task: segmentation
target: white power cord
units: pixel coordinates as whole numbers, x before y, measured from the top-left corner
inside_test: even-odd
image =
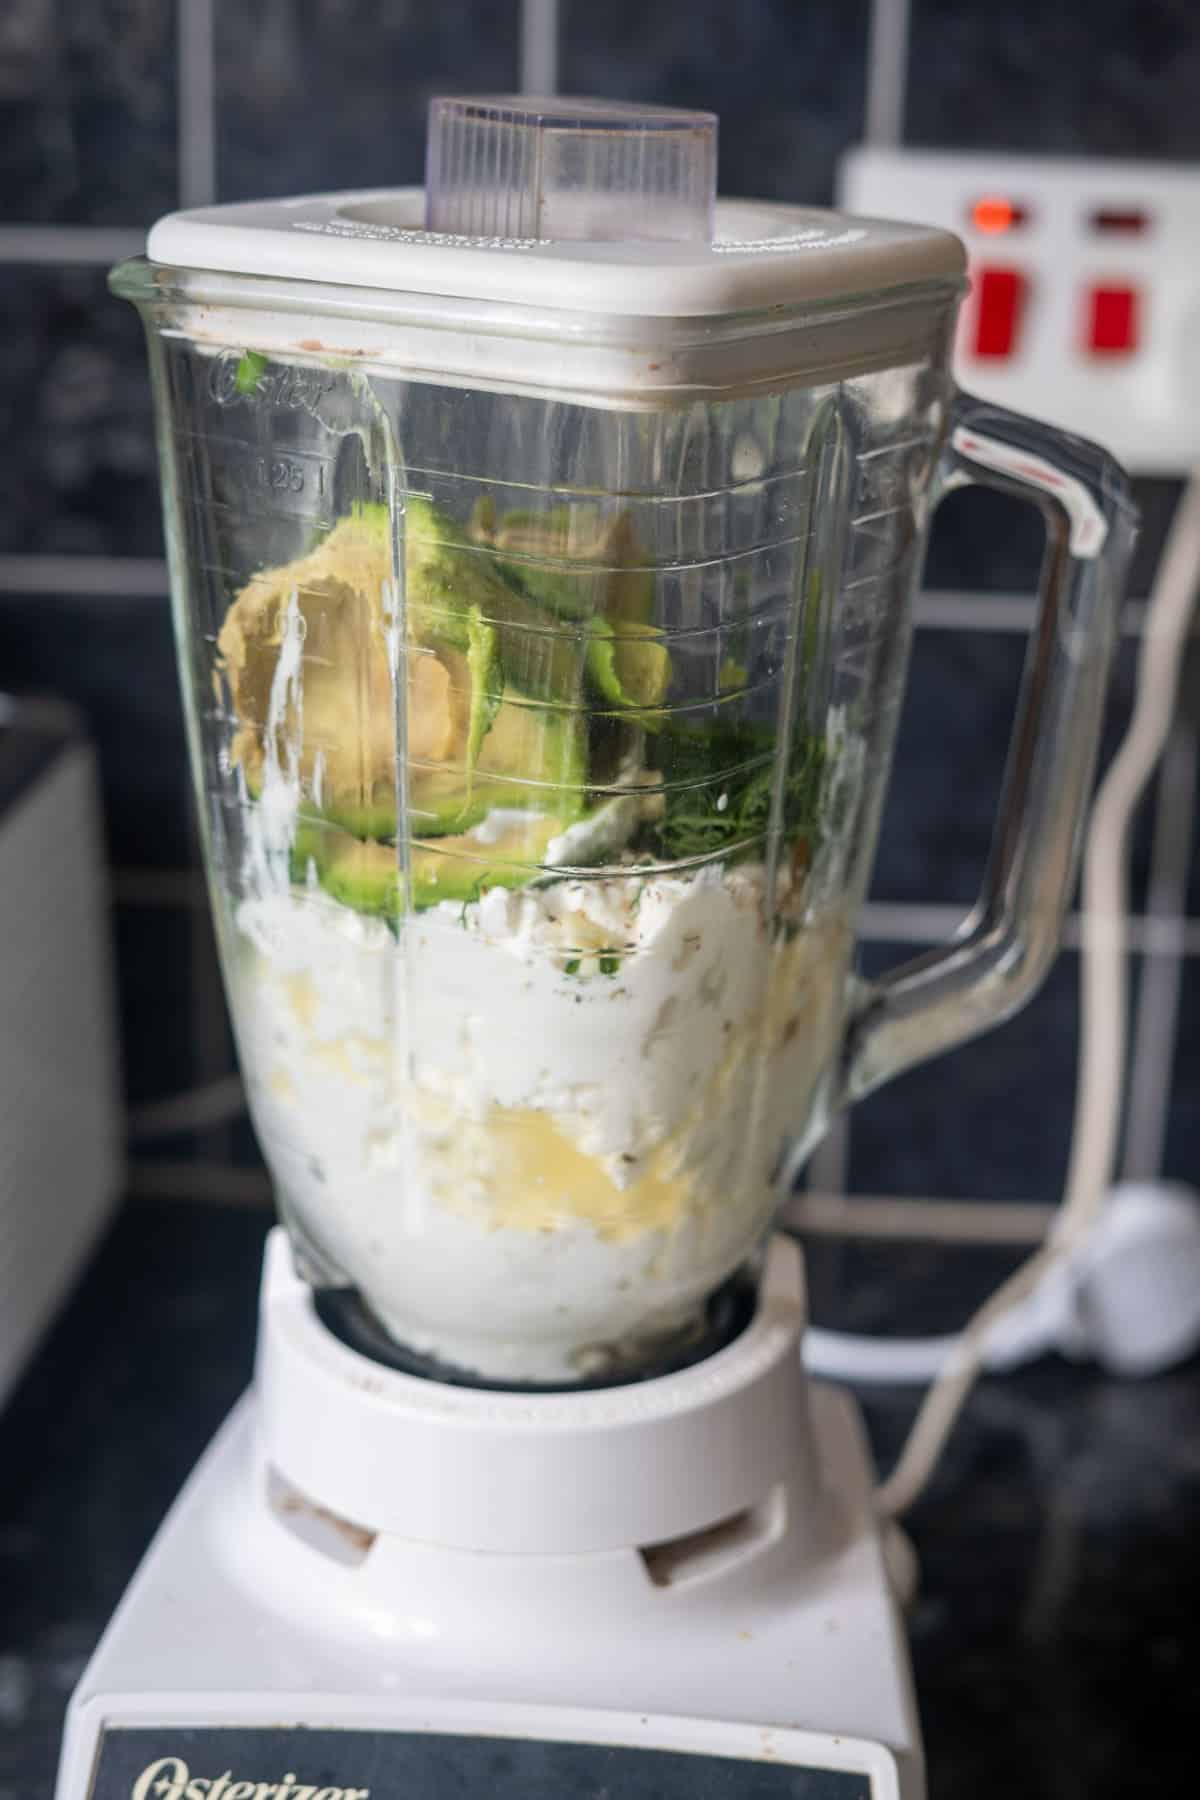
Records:
[[[1172,1365],[1200,1342],[1200,1206],[1193,1190],[1176,1184],[1130,1183],[1113,1189],[1097,1220],[1076,1247],[1043,1276],[1027,1299],[998,1318],[984,1340],[979,1366],[1000,1373],[1051,1351],[1076,1360],[1094,1360],[1119,1376],[1141,1376]],[[805,1364],[814,1376],[866,1385],[928,1385],[950,1368],[961,1341],[959,1334],[897,1340],[810,1328],[804,1339]]]
[[[1084,1344],[1129,1374],[1160,1366],[1163,1348],[1177,1355],[1196,1341],[1200,1316],[1192,1285],[1200,1272],[1200,1219],[1178,1192],[1161,1206],[1142,1197],[1117,1202],[1107,1239],[1094,1235],[1109,1198],[1119,1130],[1127,1028],[1127,838],[1134,811],[1167,740],[1200,571],[1200,468],[1194,470],[1176,508],[1145,616],[1134,713],[1128,732],[1095,795],[1083,864],[1080,1055],[1070,1160],[1064,1199],[1048,1239],[981,1307],[960,1334],[948,1340],[875,1340],[809,1333],[805,1352],[810,1367],[836,1377],[932,1382],[895,1467],[878,1492],[877,1505],[884,1516],[903,1515],[927,1484],[968,1393],[983,1365],[1004,1366],[1052,1345],[1076,1354]]]

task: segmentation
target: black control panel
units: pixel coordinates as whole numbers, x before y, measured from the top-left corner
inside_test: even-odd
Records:
[[[278,1727],[162,1727],[110,1728],[102,1737],[90,1800],[771,1800],[872,1800],[871,1781],[865,1774],[649,1747],[404,1731]]]

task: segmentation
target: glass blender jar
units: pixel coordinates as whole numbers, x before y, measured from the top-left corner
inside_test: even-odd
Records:
[[[112,283],[145,319],[156,397],[175,622],[210,890],[248,1100],[300,1269],[386,1357],[466,1383],[551,1386],[630,1380],[697,1353],[733,1329],[781,1192],[836,1110],[896,1072],[999,1021],[1031,995],[1053,955],[1074,866],[1134,517],[1124,475],[1099,449],[959,394],[946,367],[965,261],[952,235],[797,207],[714,201],[715,119],[671,110],[504,98],[433,103],[427,188],[218,207],[165,219]],[[942,494],[972,480],[1022,494],[1043,511],[1049,550],[986,892],[959,939],[870,985],[852,973],[855,936],[905,683],[912,607],[930,515]]]

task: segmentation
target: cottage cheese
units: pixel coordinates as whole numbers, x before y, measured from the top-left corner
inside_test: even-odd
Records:
[[[707,1295],[753,1251],[770,1219],[779,1154],[829,1060],[838,1021],[849,937],[839,918],[814,921],[785,944],[767,930],[761,867],[681,877],[622,875],[487,896],[469,907],[444,904],[407,920],[399,936],[314,892],[268,890],[242,903],[232,983],[238,1034],[256,1122],[287,1213],[352,1282],[399,1341],[495,1379],[565,1381],[639,1354],[697,1317]]]

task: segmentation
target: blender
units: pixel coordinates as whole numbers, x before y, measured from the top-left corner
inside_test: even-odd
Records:
[[[848,1397],[806,1381],[799,1350],[806,1314],[798,1248],[770,1231],[777,1203],[836,1110],[900,1070],[1000,1021],[1031,994],[1051,960],[1073,876],[1133,518],[1125,477],[1103,451],[957,392],[946,369],[965,260],[952,234],[789,206],[716,200],[713,116],[591,101],[500,97],[432,102],[426,187],[214,207],[167,217],[112,282],[143,314],[153,371],[176,632],[212,903],[247,1097],[282,1215],[265,1254],[256,1380],[176,1502],[71,1701],[58,1800],[376,1800],[399,1793],[801,1795],[820,1800],[914,1800],[924,1791],[918,1728],[860,1426]],[[955,941],[871,983],[854,974],[854,943],[905,681],[913,597],[933,507],[967,481],[1025,496],[1047,523],[1042,591],[984,895]]]

